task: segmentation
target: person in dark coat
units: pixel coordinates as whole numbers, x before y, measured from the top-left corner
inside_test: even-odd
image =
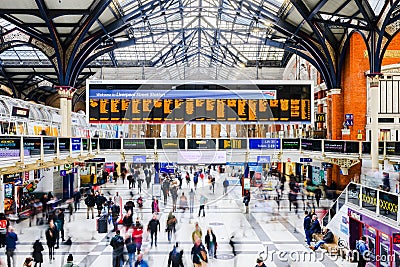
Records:
[[[216,254],[217,244],[216,237],[214,233],[211,228],[209,228],[205,237],[205,243],[208,250],[208,255],[212,258],[216,258]]]
[[[313,215],[312,218],[311,232],[311,235],[315,233],[317,234],[321,233],[321,226],[319,221],[317,215]]]
[[[328,228],[324,227],[323,231],[324,235],[322,240],[318,241],[316,245],[314,246],[310,246],[310,250],[311,248],[313,251],[317,250],[320,246],[326,243],[332,243],[334,239],[334,235],[333,234]]]
[[[53,221],[54,220],[50,220],[49,224],[49,228],[47,229],[45,234],[46,236],[47,245],[49,249],[49,258],[50,262],[55,259],[54,256],[54,248],[56,244],[58,232],[56,226]]]
[[[177,241],[175,245],[175,246],[169,254],[168,263],[167,267],[184,267],[183,260],[183,250],[179,249],[178,245],[179,245]]]
[[[152,218],[149,222],[148,225],[147,230],[150,234],[151,238],[151,248],[153,245],[153,240],[155,245],[157,248],[157,233],[160,232],[160,224],[159,220],[158,220],[156,215],[154,214]]]
[[[33,251],[32,256],[34,260],[35,264],[34,266],[36,267],[38,266],[40,267],[43,262],[43,256],[42,252],[44,249],[42,243],[41,244],[40,240],[36,240],[34,244],[33,245]]]
[[[305,216],[303,222],[303,229],[304,229],[307,242],[307,245],[310,246],[311,239],[312,235],[311,227],[312,223],[311,218],[308,211],[306,209],[305,214]]]

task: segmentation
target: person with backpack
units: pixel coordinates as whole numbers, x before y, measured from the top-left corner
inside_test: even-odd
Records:
[[[167,221],[167,225],[166,229],[168,238],[168,241],[171,242],[172,234],[173,231],[175,234],[175,226],[177,221],[175,215],[173,215],[172,211],[171,211],[168,216]]]
[[[122,236],[120,236],[120,231],[118,230],[117,229],[116,234],[111,240],[110,245],[112,246],[113,250],[112,255],[113,263],[113,267],[122,267],[124,262],[123,255],[123,251],[125,243],[125,242]]]
[[[167,267],[184,267],[183,260],[183,250],[180,250],[178,246],[179,245],[177,241],[175,245],[169,254],[168,263]]]
[[[40,267],[43,262],[43,256],[42,252],[44,249],[42,244],[39,239],[35,241],[33,245],[33,249],[32,256],[35,263],[34,266],[35,267],[39,266]]]
[[[357,267],[365,267],[367,262],[367,255],[364,253],[369,250],[366,244],[366,238],[365,236],[361,236],[360,238],[361,239],[356,241],[356,249],[358,253],[358,262]]]

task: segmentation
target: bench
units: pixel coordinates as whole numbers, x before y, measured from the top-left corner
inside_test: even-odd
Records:
[[[336,235],[334,235],[334,238],[333,243],[326,243],[321,246],[323,248],[329,253],[336,254],[339,252],[338,241],[339,241],[339,237]],[[323,239],[323,234],[313,234],[313,237],[317,242]]]

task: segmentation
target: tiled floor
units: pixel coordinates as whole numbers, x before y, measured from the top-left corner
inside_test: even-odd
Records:
[[[251,215],[243,214],[243,207],[240,186],[231,186],[227,196],[222,196],[222,177],[218,177],[215,195],[211,192],[208,185],[200,182],[200,186],[197,191],[197,197],[202,193],[209,199],[205,217],[197,217],[198,207],[195,208],[195,214],[177,213],[179,221],[174,239],[179,242],[185,253],[185,266],[191,266],[190,251],[192,246],[191,237],[195,222],[199,222],[204,234],[208,227],[212,227],[216,235],[218,243],[218,259],[212,259],[208,265],[213,267],[226,266],[248,267],[256,265],[256,260],[260,253],[265,257],[267,266],[309,266],[310,262],[315,266],[354,266],[352,264],[340,259],[326,257],[320,252],[314,255],[305,245],[302,227],[302,215],[300,218],[288,210],[287,203],[281,203],[281,210],[275,214],[271,214],[271,210],[276,210],[276,204],[272,201],[258,200],[254,197],[251,202]],[[66,236],[71,236],[73,242],[72,246],[62,245],[56,252],[56,258],[53,263],[49,263],[44,236],[45,226],[28,226],[26,221],[16,225],[16,231],[19,237],[19,243],[17,247],[17,266],[22,266],[24,258],[31,255],[32,245],[35,239],[40,238],[45,248],[44,255],[45,263],[41,266],[62,266],[66,261],[66,257],[71,252],[74,256],[74,262],[80,266],[94,266],[99,267],[112,266],[112,249],[108,242],[114,233],[98,234],[96,230],[96,221],[92,219],[87,220],[85,206],[82,201],[81,208],[65,226]],[[168,254],[173,245],[168,243],[165,231],[160,231],[158,247],[148,248],[148,242],[144,242],[145,258],[151,267],[167,266]],[[102,189],[105,194],[118,192],[125,200],[131,197],[127,185],[118,183],[118,185],[108,184]],[[146,198],[143,223],[146,225],[151,216],[150,211],[151,195],[146,191],[142,191]],[[171,209],[170,200],[165,208],[160,200],[161,210],[160,216],[161,229],[165,229],[166,216]],[[233,257],[229,242],[231,235],[235,236],[237,256]],[[6,260],[3,250],[0,255],[3,264]],[[182,188],[187,196],[188,190],[185,183]],[[135,188],[132,193],[137,193]]]

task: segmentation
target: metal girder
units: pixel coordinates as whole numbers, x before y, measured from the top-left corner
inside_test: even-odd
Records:
[[[0,62],[0,74],[5,78],[7,82],[9,87],[12,89],[13,95],[14,96],[16,96],[18,91],[14,83],[5,70],[3,66],[1,60]]]

